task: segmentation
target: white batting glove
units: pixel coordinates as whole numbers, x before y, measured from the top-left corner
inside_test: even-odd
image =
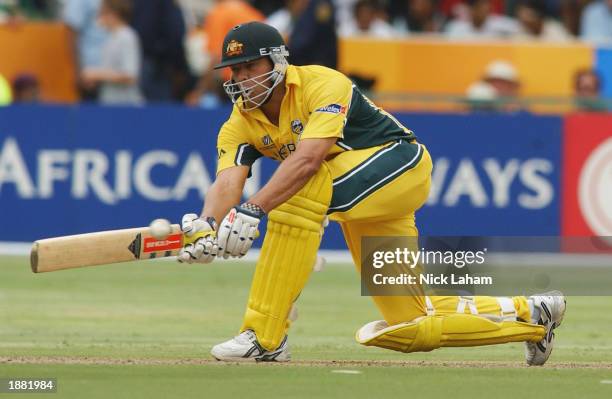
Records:
[[[216,231],[216,223],[214,218],[201,218],[195,214],[185,214],[182,219],[181,229],[183,233],[184,241],[184,245],[177,256],[177,261],[181,263],[209,263],[213,261],[217,255],[218,250],[217,246]]]
[[[228,214],[223,220],[219,227],[217,236],[218,238],[218,256],[222,256],[226,259],[231,256],[234,257],[241,257],[245,255],[251,247],[255,238],[259,237],[258,225],[265,214],[261,207],[250,203],[245,203],[237,207],[232,208]]]

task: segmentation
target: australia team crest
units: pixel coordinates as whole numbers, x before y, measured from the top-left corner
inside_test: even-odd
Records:
[[[299,135],[303,132],[304,128],[303,123],[298,119],[296,119],[291,122],[291,129],[293,133]]]

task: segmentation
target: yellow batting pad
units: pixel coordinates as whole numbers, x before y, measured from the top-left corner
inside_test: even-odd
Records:
[[[414,320],[416,321],[389,326],[383,321],[377,321],[369,323],[360,329],[356,335],[356,340],[360,343],[367,346],[375,346],[403,352],[416,352],[429,351],[442,347],[459,347],[476,346],[528,341],[537,342],[544,338],[545,330],[543,326],[514,321],[508,321],[496,322],[481,316],[466,314],[455,314],[440,316],[425,316]]]
[[[305,285],[316,261],[316,255],[321,240],[322,226],[332,196],[332,180],[325,162],[321,168],[296,195],[270,212],[266,234],[252,284],[245,316],[241,331],[249,329],[254,330],[261,346],[268,350],[276,349],[283,339],[289,326],[288,316],[293,303],[297,298]]]

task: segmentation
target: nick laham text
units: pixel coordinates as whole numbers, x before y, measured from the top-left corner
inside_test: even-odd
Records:
[[[489,276],[474,276],[467,274],[426,274],[414,275],[405,273],[395,276],[385,276],[382,274],[373,274],[373,281],[375,285],[421,285],[438,286],[461,285],[493,285],[493,278]]]

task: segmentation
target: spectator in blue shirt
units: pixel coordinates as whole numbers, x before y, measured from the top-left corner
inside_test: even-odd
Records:
[[[77,52],[77,56],[79,64],[79,69],[87,67],[96,67],[100,66],[102,48],[106,35],[105,31],[96,23],[101,3],[101,0],[65,0],[63,11],[63,20],[73,33]]]
[[[584,10],[581,20],[581,39],[590,40],[596,42],[608,42],[612,43],[612,0],[599,0],[588,5]]]
[[[62,18],[64,22],[69,28],[72,34],[73,46],[75,50],[76,73],[75,80],[78,81],[82,71],[88,68],[96,68],[101,66],[101,56],[104,43],[107,37],[107,33],[97,23],[97,19],[101,4],[101,0],[65,0],[62,12]],[[97,100],[98,93],[96,88],[89,88],[79,83],[79,90],[81,99],[85,101],[93,101]]]

